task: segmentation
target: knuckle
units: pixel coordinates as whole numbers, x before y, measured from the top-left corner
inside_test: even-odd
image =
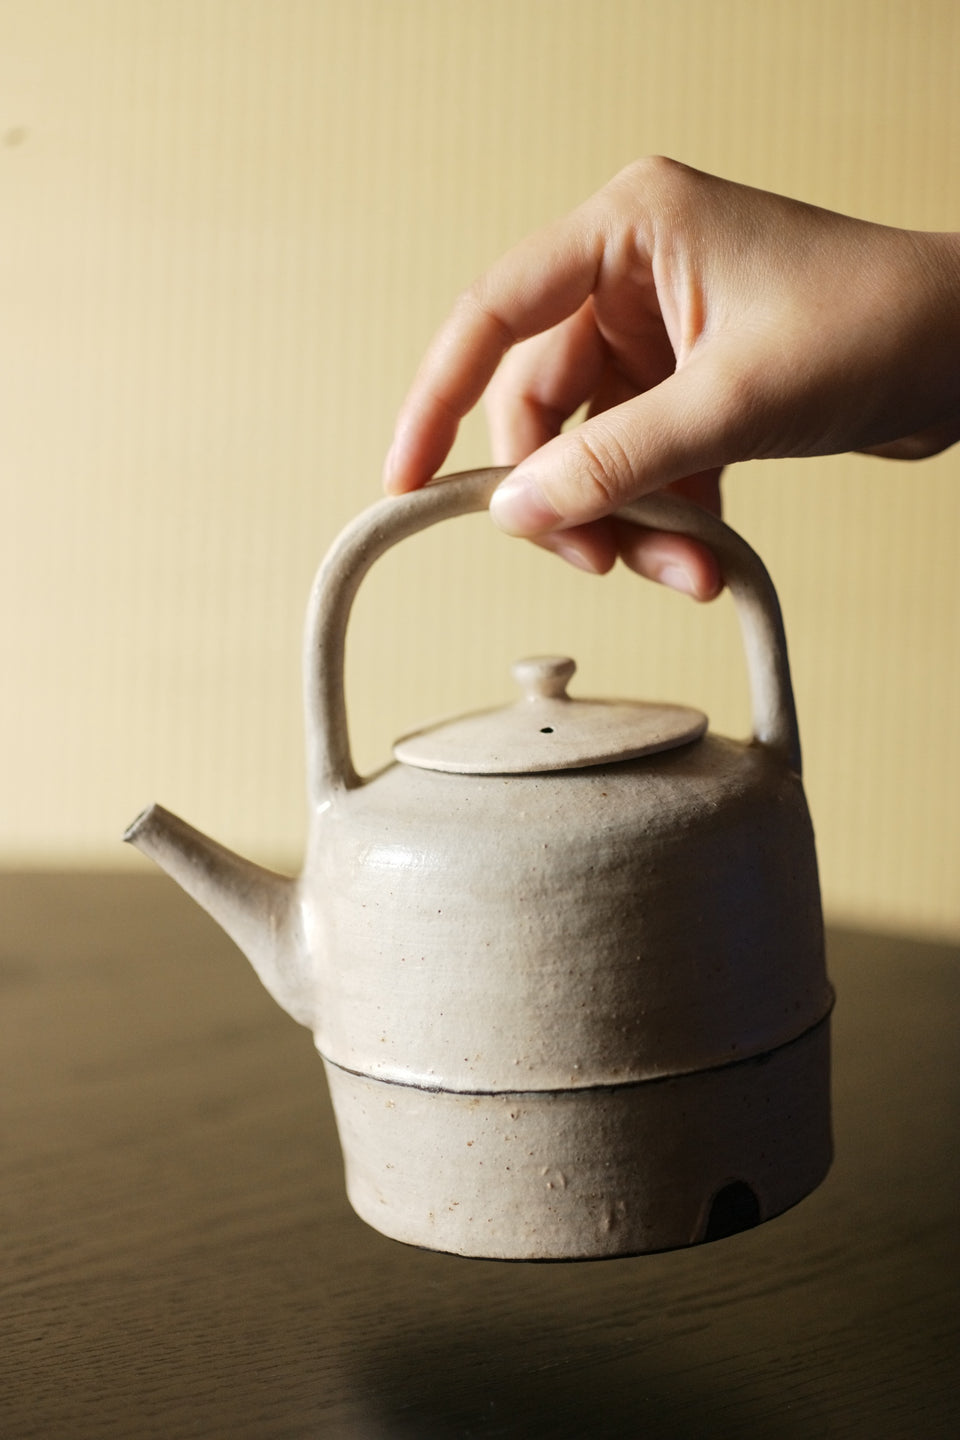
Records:
[[[636,159],[621,170],[611,183],[616,186],[625,185],[635,194],[638,190],[645,195],[660,195],[665,197],[687,185],[696,172],[680,162],[663,155],[657,154]]]
[[[722,451],[743,459],[760,458],[766,449],[771,411],[778,409],[776,392],[779,387],[771,368],[742,365],[726,365],[712,376],[708,402],[711,412],[711,422]]]
[[[672,223],[680,216],[692,213],[699,198],[694,192],[701,178],[698,172],[666,156],[653,155],[632,162],[617,174],[600,193],[600,223],[610,236],[626,234],[646,252],[650,249],[665,222]]]
[[[471,320],[480,320],[485,326],[493,328],[498,334],[505,350],[516,343],[517,338],[509,324],[500,312],[491,295],[488,278],[484,275],[477,278],[459,295],[455,305],[456,311],[465,318]]]
[[[571,507],[579,518],[590,519],[611,513],[625,501],[623,478],[632,472],[629,460],[622,446],[612,434],[596,433],[587,434],[577,433],[572,438],[566,468],[566,480],[571,500]]]

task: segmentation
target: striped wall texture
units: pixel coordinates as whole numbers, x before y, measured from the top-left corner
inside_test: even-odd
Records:
[[[117,840],[126,820],[153,797],[262,860],[296,864],[305,828],[298,644],[312,569],[342,524],[374,497],[396,407],[427,339],[457,291],[510,242],[584,198],[630,158],[653,152],[869,218],[924,228],[960,228],[960,6],[949,0],[255,0],[0,0],[0,863],[10,866],[136,864]],[[726,478],[727,514],[768,560],[786,613],[828,912],[834,919],[960,936],[960,679],[960,452],[910,468],[856,456],[736,467]],[[692,700],[727,734],[746,730],[748,709],[735,625],[727,602],[700,609],[623,573],[598,582],[501,536],[480,516],[419,537],[381,562],[361,593],[349,644],[348,696],[359,762],[370,769],[386,759],[391,738],[426,717],[509,698],[508,663],[519,654],[558,651],[579,658],[581,691]],[[450,468],[488,460],[481,417],[466,423]]]

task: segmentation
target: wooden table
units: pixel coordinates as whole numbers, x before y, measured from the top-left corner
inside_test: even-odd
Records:
[[[834,1030],[836,1164],[824,1187],[795,1210],[768,1225],[704,1248],[644,1258],[581,1265],[504,1265],[420,1252],[383,1239],[355,1219],[344,1198],[333,1122],[310,1036],[276,1010],[231,944],[163,876],[0,876],[0,1042],[3,1181],[0,1191],[0,1437],[69,1440],[192,1436],[436,1440],[464,1437],[642,1437],[646,1439],[960,1436],[960,1044],[960,952],[953,948],[844,932],[832,935],[831,968],[839,997]]]

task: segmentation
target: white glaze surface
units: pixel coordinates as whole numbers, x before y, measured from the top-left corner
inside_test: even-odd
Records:
[[[763,749],[711,736],[659,756],[553,776],[451,776],[394,764],[365,786],[335,799],[316,828],[313,852],[300,884],[307,946],[316,959],[315,1035],[321,1053],[343,1067],[395,1081],[457,1090],[540,1089],[615,1083],[699,1070],[775,1048],[821,1020],[830,1007],[812,832],[800,782]]]
[[[763,1059],[672,1080],[593,1091],[474,1096],[434,1093],[387,1084],[326,1067],[346,1161],[348,1195],[357,1212],[378,1230],[405,1242],[471,1256],[507,1259],[603,1258],[686,1246],[704,1239],[712,1201],[731,1182],[749,1186],[764,1221],[797,1203],[822,1180],[831,1163],[828,1021],[799,1040]]]

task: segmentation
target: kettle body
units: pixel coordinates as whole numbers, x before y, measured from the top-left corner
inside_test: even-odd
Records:
[[[832,994],[827,980],[812,829],[800,781],[758,747],[710,736],[666,754],[554,776],[451,776],[393,766],[366,787],[343,840],[333,838],[319,873],[323,900],[304,908],[321,919],[314,953],[330,957],[316,1034],[343,1136],[349,1194],[356,1210],[377,1228],[425,1247],[503,1258],[577,1258],[665,1249],[706,1238],[733,1199],[739,1223],[777,1215],[819,1183],[830,1162],[828,1021]]]

